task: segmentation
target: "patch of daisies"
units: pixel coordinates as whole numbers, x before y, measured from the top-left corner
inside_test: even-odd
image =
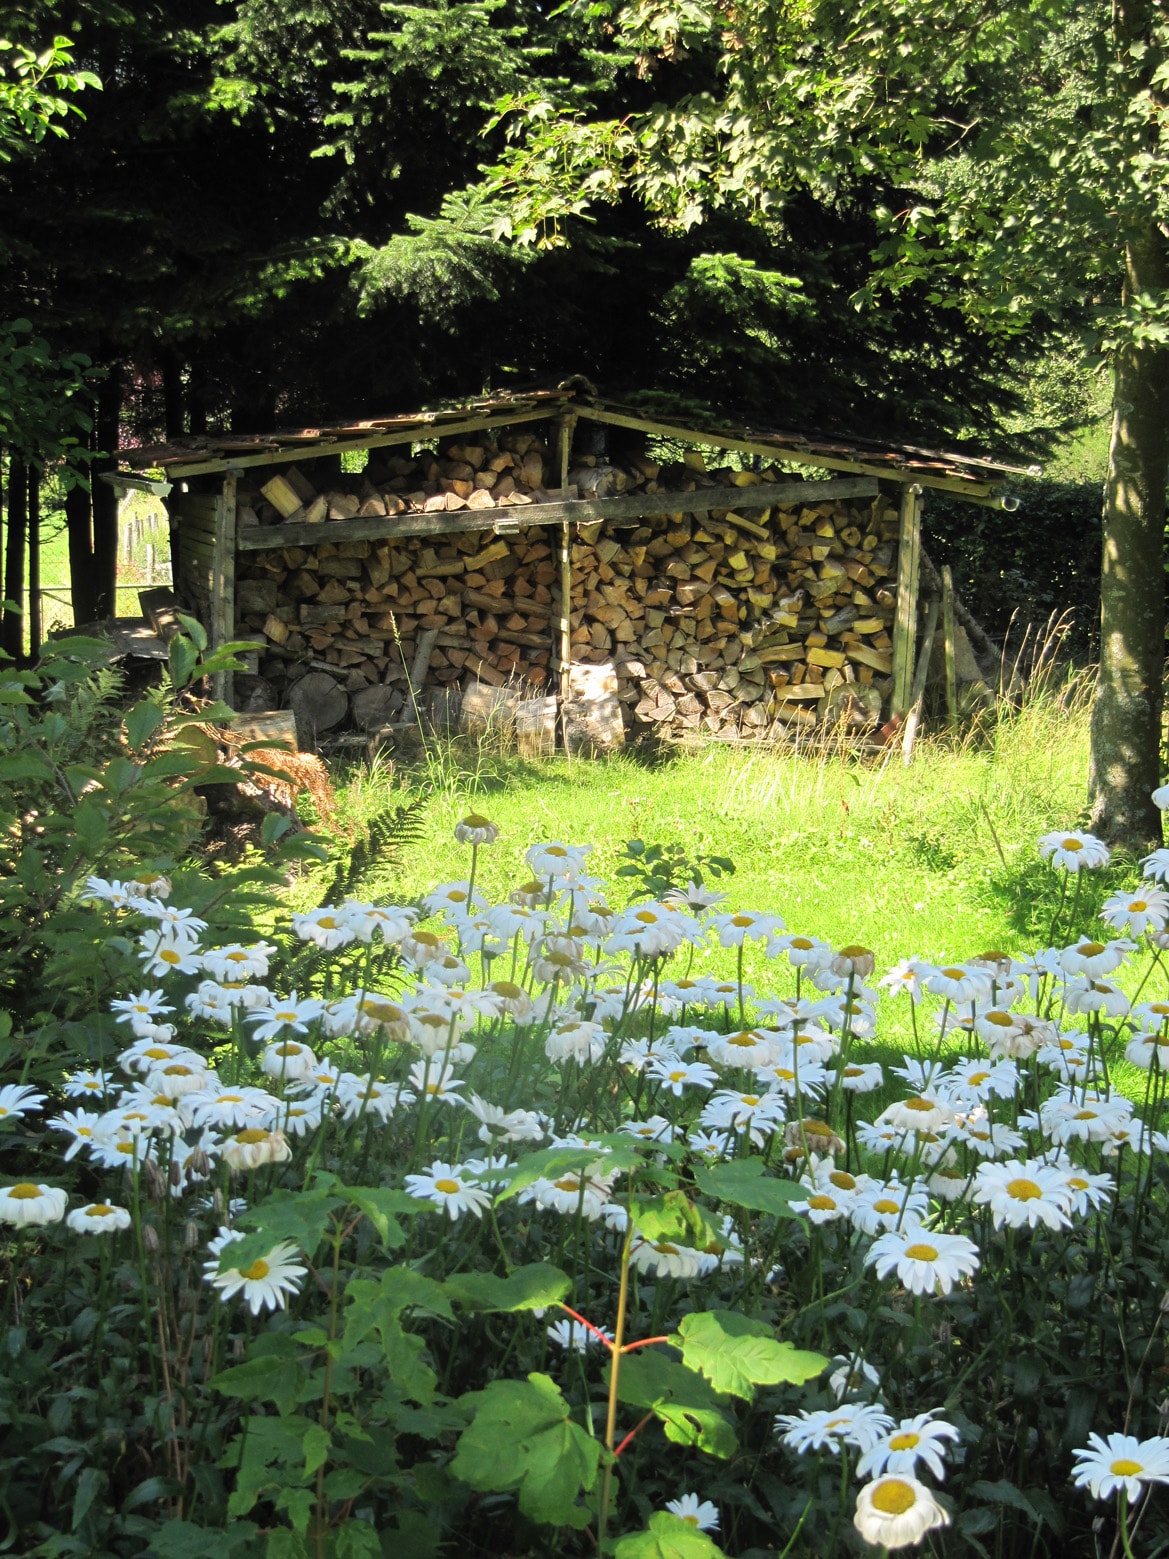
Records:
[[[523,1219],[569,1220],[617,1256],[629,1231],[620,1170],[599,1135],[617,1130],[646,1145],[671,1144],[705,1165],[758,1153],[799,1187],[793,1206],[812,1232],[912,1296],[942,1296],[978,1278],[981,1230],[1069,1229],[1109,1206],[1122,1162],[1138,1166],[1169,1143],[1157,1126],[1169,1077],[1169,1000],[1130,1000],[1115,979],[1141,949],[1169,950],[1169,850],[1155,851],[1135,892],[1111,894],[1101,912],[1109,940],[1086,937],[1021,958],[997,951],[941,965],[910,957],[876,980],[873,952],[790,932],[777,914],[730,910],[700,884],[618,909],[588,870],[589,847],[550,842],[527,851],[528,878],[498,904],[474,889],[476,853],[497,831],[474,815],[455,830],[473,849],[470,880],[440,884],[416,906],[349,901],[290,917],[292,938],[333,957],[325,993],[282,989],[272,976],[285,954],[270,942],[206,946],[207,923],[172,900],[166,879],[88,880],[86,898],[111,910],[135,931],[142,986],[110,1004],[127,1042],[107,1063],[65,1075],[49,1125],[65,1157],[111,1175],[111,1196],[70,1210],[64,1189],[31,1181],[0,1188],[0,1220],[18,1228],[66,1222],[78,1235],[116,1235],[130,1226],[143,1194],[196,1199],[215,1181],[230,1209],[297,1154],[319,1161],[322,1132],[382,1135],[379,1164],[407,1193],[452,1222],[483,1218],[512,1177],[517,1155],[545,1146],[596,1150],[587,1165],[527,1183],[513,1200]],[[930,1412],[896,1424],[878,1403],[849,1401],[849,1375],[832,1408],[782,1418],[781,1442],[796,1453],[852,1446],[864,1484],[855,1520],[864,1538],[891,1548],[915,1542],[949,1517],[916,1476],[919,1465],[939,1479],[958,1431]],[[300,1289],[307,1268],[287,1242],[242,1269],[223,1255],[240,1236],[228,1220],[210,1243],[205,1277],[225,1301],[240,1298],[254,1314],[283,1307]],[[698,1281],[751,1259],[740,1224],[727,1216],[705,1250],[635,1234],[629,1260],[647,1278]],[[878,1031],[880,1002],[910,1003],[916,1051],[887,1073],[864,1049]],[[780,991],[693,971],[703,952],[751,947],[772,965]],[[1040,852],[1070,874],[1106,864],[1106,846],[1072,830],[1043,837]],[[1108,1063],[1117,1049],[1149,1075],[1143,1115],[1109,1084]],[[599,1329],[559,1320],[548,1331],[554,1345],[583,1352],[608,1340]],[[0,1117],[28,1117],[48,1102],[30,1087],[0,1087]],[[1111,1491],[1093,1442],[1077,1475],[1095,1493]],[[903,1095],[867,1119],[863,1099],[897,1079]],[[1126,1490],[1162,1465],[1146,1441]],[[382,990],[360,982],[376,967],[393,969]],[[369,1070],[349,1071],[339,1058],[365,1056]]]

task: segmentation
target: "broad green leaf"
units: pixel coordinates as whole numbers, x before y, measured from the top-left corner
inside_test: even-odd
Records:
[[[712,1245],[720,1250],[726,1247],[721,1230],[711,1221],[707,1214],[680,1191],[671,1191],[661,1196],[649,1198],[631,1197],[629,1203],[630,1217],[640,1233],[651,1242],[666,1241],[691,1246],[703,1250]]]
[[[277,1191],[257,1207],[246,1211],[237,1220],[238,1224],[256,1230],[239,1241],[231,1242],[222,1250],[219,1260],[219,1271],[245,1266],[263,1257],[280,1241],[290,1241],[310,1256],[315,1252],[325,1234],[331,1213],[344,1203],[345,1196],[315,1188],[309,1191],[295,1192]]]
[[[791,1210],[790,1202],[806,1199],[807,1189],[792,1181],[768,1175],[760,1158],[733,1159],[711,1166],[700,1166],[695,1169],[695,1178],[702,1191],[722,1202],[769,1214],[796,1218],[801,1216]]]
[[[470,1398],[476,1403],[474,1418],[457,1443],[452,1472],[480,1492],[517,1491],[520,1511],[533,1521],[584,1530],[592,1514],[576,1502],[581,1494],[592,1489],[597,1476],[602,1445],[571,1420],[568,1405],[553,1381],[546,1375],[532,1372],[525,1381],[496,1380]]]
[[[352,1313],[375,1304],[384,1306],[387,1312],[396,1316],[406,1309],[413,1309],[432,1316],[453,1321],[454,1317],[448,1301],[446,1285],[424,1275],[405,1265],[397,1265],[382,1270],[377,1281],[366,1279],[353,1279],[346,1285],[345,1296]]]
[[[233,1522],[226,1528],[203,1527],[185,1520],[169,1520],[151,1535],[147,1553],[157,1559],[231,1559],[248,1552],[258,1529],[252,1522]]]
[[[391,1380],[402,1396],[427,1407],[434,1401],[437,1376],[427,1360],[425,1339],[408,1333],[401,1324],[401,1312],[410,1307],[441,1318],[454,1319],[441,1285],[403,1265],[383,1270],[378,1282],[365,1279],[351,1280],[346,1289],[347,1306],[343,1348],[347,1353],[372,1333],[376,1334]]]
[[[618,1378],[618,1399],[628,1406],[651,1410],[662,1423],[668,1439],[679,1444],[694,1445],[714,1456],[727,1459],[736,1452],[736,1437],[734,1427],[723,1411],[726,1400],[718,1395],[704,1377],[655,1348],[638,1351],[624,1356],[620,1362]]]
[[[406,1236],[395,1214],[414,1216],[421,1212],[424,1204],[402,1191],[388,1188],[356,1187],[345,1187],[338,1185],[337,1190],[348,1197],[351,1204],[359,1209],[372,1223],[385,1250],[390,1251],[399,1249],[405,1242]]]
[[[454,1302],[470,1310],[492,1312],[514,1312],[553,1307],[563,1300],[571,1285],[569,1276],[557,1267],[542,1262],[518,1268],[505,1278],[483,1273],[456,1273],[445,1281],[444,1290]]]
[[[694,1524],[667,1511],[658,1511],[650,1518],[648,1530],[639,1533],[626,1535],[617,1542],[615,1552],[616,1559],[721,1559],[723,1552],[711,1538]]]
[[[51,780],[53,776],[53,766],[47,758],[38,753],[25,751],[0,757],[0,782],[28,780]]]
[[[208,636],[201,622],[195,617],[180,612],[176,614],[185,632],[199,652],[206,651],[208,644]]]
[[[157,704],[149,700],[143,700],[132,707],[125,716],[125,726],[127,737],[133,749],[141,748],[164,723],[166,718],[164,710]]]
[[[271,1401],[282,1414],[291,1413],[309,1376],[304,1367],[294,1358],[268,1355],[250,1358],[221,1372],[211,1380],[212,1387],[224,1395],[246,1401]]]
[[[198,651],[189,638],[179,635],[171,641],[169,649],[169,659],[171,679],[176,689],[180,690],[186,687],[198,662]]]
[[[306,1477],[312,1476],[325,1462],[328,1458],[332,1442],[331,1434],[320,1423],[312,1423],[305,1431],[302,1441],[305,1457],[304,1473]]]
[[[71,1523],[74,1533],[78,1530],[106,1483],[106,1474],[98,1468],[84,1467],[75,1482]]]
[[[799,1384],[819,1374],[830,1361],[825,1357],[776,1340],[769,1325],[732,1311],[693,1312],[682,1320],[678,1334],[670,1342],[682,1349],[685,1365],[704,1374],[718,1392],[728,1392],[749,1400],[756,1386],[786,1382]]]
[[[544,1178],[553,1179],[567,1171],[583,1169],[605,1155],[594,1149],[574,1148],[549,1148],[521,1156],[512,1171],[506,1187],[496,1196],[496,1203],[505,1202],[538,1180]]]

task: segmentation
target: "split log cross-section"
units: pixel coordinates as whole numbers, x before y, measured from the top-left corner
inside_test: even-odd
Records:
[[[325,699],[331,729],[348,715],[362,728],[390,724],[433,706],[447,710],[460,689],[485,683],[529,698],[566,691],[570,664],[612,664],[628,725],[753,739],[843,713],[861,725],[901,699],[916,635],[921,493],[933,485],[990,504],[1001,468],[961,457],[739,429],[697,430],[596,404],[571,392],[547,392],[453,412],[254,439],[229,438],[134,454],[188,485],[169,496],[178,593],[209,625],[213,644],[240,637],[255,640],[254,676],[237,678],[237,701],[297,707],[296,684],[307,675],[331,677],[349,705]],[[707,469],[711,450],[736,451],[732,462]],[[802,480],[790,466],[820,467]]]

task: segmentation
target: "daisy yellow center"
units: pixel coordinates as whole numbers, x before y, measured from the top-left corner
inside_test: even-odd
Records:
[[[1110,1464],[1110,1472],[1114,1475],[1122,1477],[1131,1477],[1139,1475],[1144,1469],[1142,1465],[1130,1459],[1121,1458],[1114,1461]]]
[[[33,1183],[23,1182],[15,1185],[9,1190],[8,1195],[10,1199],[21,1200],[32,1200],[40,1197],[42,1193],[39,1186]]]
[[[636,912],[635,918],[639,921],[646,924],[653,924],[657,922],[658,918],[652,911],[646,910]]]
[[[951,980],[959,980],[965,977],[966,971],[960,968],[954,967],[946,967],[941,970],[942,975]]]
[[[850,1078],[860,1077],[864,1075],[864,1071],[862,1067],[858,1066],[849,1066],[844,1069],[844,1076]]]
[[[296,1056],[302,1053],[302,1047],[293,1043],[287,1043],[276,1047],[274,1052],[277,1056],[284,1057]]]
[[[580,1191],[580,1183],[574,1176],[567,1176],[558,1180],[554,1183],[556,1188],[566,1192]]]
[[[873,1203],[873,1210],[881,1214],[886,1215],[892,1214],[900,1211],[899,1204],[888,1198],[882,1198]]]
[[[163,1076],[191,1076],[195,1075],[192,1068],[180,1063],[176,1063],[168,1066],[163,1069]]]
[[[754,924],[754,917],[742,914],[735,914],[731,920],[731,924],[738,928],[743,928],[748,927]]]
[[[464,891],[457,889],[453,889],[447,895],[448,901],[455,903],[462,903],[466,901],[468,896]]]
[[[938,1252],[936,1248],[924,1243],[918,1243],[907,1247],[905,1253],[906,1257],[913,1260],[931,1262],[938,1259]]]
[[[1130,902],[1128,907],[1130,912],[1143,912],[1147,910],[1148,906],[1147,901],[1139,899]]]
[[[805,1132],[812,1135],[827,1136],[832,1135],[831,1128],[824,1122],[813,1118],[809,1118],[804,1121],[804,1128]]]
[[[268,1133],[264,1130],[257,1128],[248,1128],[237,1133],[235,1140],[240,1144],[249,1145],[267,1141]]]
[[[275,1014],[277,1021],[284,1023],[296,1023],[298,1015],[295,1009],[289,1010],[279,1011]]]
[[[678,1248],[673,1244],[663,1241],[655,1244],[653,1248],[659,1253],[665,1255],[674,1255],[678,1254]]]
[[[513,982],[505,981],[496,981],[491,988],[495,993],[506,999],[516,999],[524,994],[522,988]]]
[[[169,1059],[172,1053],[167,1049],[163,1047],[152,1047],[143,1052],[143,1058],[154,1060],[165,1060]]]
[[[793,948],[802,951],[809,951],[814,948],[814,944],[810,939],[802,937],[794,937],[789,945]]]
[[[1088,1180],[1077,1177],[1070,1177],[1068,1180],[1068,1187],[1078,1191],[1087,1189],[1089,1184]]]
[[[1067,851],[1078,851],[1083,849],[1083,841],[1078,838],[1069,836],[1062,840],[1062,848]]]
[[[221,1104],[229,1104],[242,1102],[241,1096],[228,1094],[220,1096],[218,1102]]]
[[[1150,1005],[1149,1010],[1159,1016],[1165,1016],[1169,1015],[1169,1004],[1158,1003],[1154,1003]]]
[[[489,821],[482,815],[476,813],[470,813],[463,820],[464,826],[475,829],[482,829],[490,826]]]
[[[831,1183],[839,1189],[850,1190],[855,1189],[857,1183],[854,1177],[844,1171],[834,1171],[828,1177]]]
[[[567,850],[559,846],[554,845],[547,847],[545,852],[547,855],[558,858],[565,858],[567,855]]]
[[[1010,1014],[1002,1011],[995,1010],[990,1012],[985,1015],[986,1021],[996,1026],[1005,1027],[1012,1026],[1013,1020]]]
[[[685,1080],[687,1073],[683,1070],[673,1070],[668,1075],[668,1080],[672,1082],[677,1082]]]
[[[1008,1182],[1006,1189],[1009,1195],[1016,1200],[1027,1201],[1042,1198],[1042,1191],[1040,1186],[1032,1180],[1025,1178],[1016,1178]]]
[[[176,951],[172,949],[162,949],[157,955],[161,961],[171,964],[176,964],[181,962],[181,955]]]
[[[921,1436],[914,1432],[906,1431],[891,1436],[888,1442],[888,1448],[893,1451],[901,1451],[914,1449],[920,1442]]]
[[[434,933],[423,930],[419,930],[414,933],[414,939],[417,943],[428,946],[435,947],[439,946],[439,939]]]
[[[834,1199],[826,1195],[821,1194],[810,1197],[808,1201],[809,1208],[813,1210],[820,1210],[824,1211],[835,1210],[837,1204]]]
[[[971,1074],[967,1080],[972,1086],[980,1086],[988,1080],[990,1073],[986,1071],[982,1071]]]
[[[100,1218],[105,1218],[113,1215],[114,1209],[110,1206],[106,1204],[94,1204],[85,1209],[86,1216]]]
[[[899,1479],[889,1479],[882,1482],[875,1487],[872,1497],[872,1504],[875,1509],[886,1515],[903,1515],[914,1507],[917,1501],[916,1493],[911,1485]]]
[[[317,922],[319,927],[327,929],[333,929],[337,927],[338,923],[336,917],[330,915],[320,916]]]
[[[754,1107],[758,1105],[760,1101],[758,1096],[746,1095],[741,1096],[742,1103],[750,1107]]]
[[[920,1112],[928,1112],[932,1110],[937,1106],[931,1101],[921,1097],[914,1097],[906,1100],[906,1108]]]
[[[1103,944],[1096,942],[1087,942],[1077,946],[1077,951],[1081,956],[1088,957],[1096,957],[1105,950]]]
[[[247,1281],[252,1282],[262,1281],[268,1276],[270,1269],[269,1263],[262,1259],[258,1259],[248,1267],[240,1270],[240,1276]]]
[[[854,959],[858,957],[865,956],[869,954],[872,950],[860,945],[849,945],[840,949],[840,956]]]
[[[772,1069],[775,1076],[779,1079],[785,1081],[795,1081],[796,1075],[794,1071],[778,1066]]]
[[[458,1193],[461,1188],[457,1181],[449,1178],[441,1178],[434,1181],[435,1189],[441,1192],[445,1195],[453,1195]]]
[[[1085,1109],[1077,1112],[1073,1118],[1077,1120],[1089,1120],[1097,1118],[1097,1113],[1093,1111]]]
[[[728,1038],[728,1043],[734,1045],[746,1048],[752,1048],[758,1043],[757,1036],[749,1032],[740,1032]]]
[[[233,962],[246,962],[248,955],[244,952],[238,951],[226,953],[226,960]]]
[[[697,1515],[688,1514],[682,1517],[684,1522],[697,1528],[699,1524]]]

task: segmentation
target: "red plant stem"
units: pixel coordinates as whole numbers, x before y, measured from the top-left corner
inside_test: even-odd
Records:
[[[628,1344],[623,1347],[622,1352],[626,1354],[641,1348],[652,1345],[669,1342],[669,1337],[664,1335],[641,1340]]]
[[[630,1431],[616,1447],[614,1453],[614,1459],[619,1458],[623,1451],[642,1429],[654,1416],[652,1410],[646,1413],[636,1426]]]

